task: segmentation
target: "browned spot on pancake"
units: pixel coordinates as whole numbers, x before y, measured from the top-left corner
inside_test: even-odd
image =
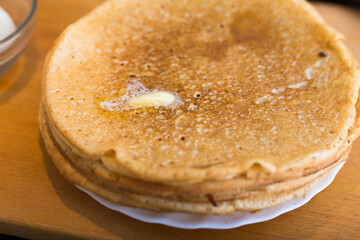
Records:
[[[233,44],[240,43],[246,41],[255,41],[258,43],[262,42],[270,37],[269,30],[270,32],[271,27],[268,22],[267,22],[262,18],[258,16],[259,15],[252,11],[248,11],[244,13],[236,12],[233,16],[233,21],[229,26],[230,32],[231,30],[232,42]]]
[[[229,41],[215,41],[205,44],[205,45],[203,49],[207,51],[203,51],[200,53],[201,55],[206,57],[213,61],[219,61],[223,59],[225,57],[227,49],[230,44],[229,45]]]
[[[209,193],[205,195],[207,198],[211,203],[214,207],[217,207],[218,205],[215,200],[212,194]]]
[[[326,57],[327,55],[323,52],[319,52],[318,55],[320,57]]]
[[[249,212],[252,214],[257,214],[261,212],[261,208],[260,210],[256,210]]]

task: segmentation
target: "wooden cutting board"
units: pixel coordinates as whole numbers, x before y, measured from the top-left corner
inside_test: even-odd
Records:
[[[155,224],[148,224],[130,218],[124,215],[107,209],[99,204],[67,182],[60,175],[43,149],[39,134],[37,119],[41,88],[41,78],[44,58],[54,41],[66,26],[85,14],[102,1],[98,0],[39,0],[37,28],[23,55],[7,74],[0,78],[0,233],[36,239],[70,239],[79,238],[102,239],[188,239],[317,239],[360,239],[360,140],[355,143],[349,160],[331,185],[303,207],[283,215],[273,220],[229,230],[183,230]],[[354,9],[333,5],[315,5],[331,26],[339,30],[348,38],[347,44],[360,62],[360,9]]]

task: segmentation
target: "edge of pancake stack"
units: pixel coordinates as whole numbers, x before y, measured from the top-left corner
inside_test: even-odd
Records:
[[[145,1],[116,0],[106,2],[89,14],[67,28],[57,41],[47,57],[43,76],[42,99],[39,118],[40,128],[47,151],[62,175],[72,182],[108,200],[124,205],[159,211],[173,211],[209,214],[226,214],[238,211],[253,211],[274,206],[305,194],[318,183],[335,167],[347,159],[352,144],[359,134],[359,108],[358,92],[360,80],[360,69],[342,42],[342,36],[328,26],[311,6],[303,0],[249,1],[236,0],[222,1]]]

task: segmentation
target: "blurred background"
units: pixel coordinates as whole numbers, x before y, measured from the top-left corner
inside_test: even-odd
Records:
[[[315,1],[311,0],[311,2],[325,2],[336,3],[340,4],[351,5],[355,6],[360,7],[360,0],[319,0]]]

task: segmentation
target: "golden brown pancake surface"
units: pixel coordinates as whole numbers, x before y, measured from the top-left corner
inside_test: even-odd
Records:
[[[49,56],[44,77],[44,101],[47,114],[55,126],[54,134],[79,155],[91,159],[102,159],[105,167],[114,172],[142,180],[163,181],[200,181],[206,179],[228,179],[243,173],[252,168],[260,168],[264,171],[279,172],[298,167],[304,168],[318,164],[326,158],[330,158],[345,144],[349,128],[353,127],[356,113],[355,106],[358,97],[359,73],[353,60],[341,42],[341,36],[324,24],[321,18],[303,1],[154,1],[113,1],[107,2],[87,16],[69,27],[60,38]],[[172,107],[124,109],[120,99],[134,87],[157,91],[171,92],[181,100],[179,104]]]

